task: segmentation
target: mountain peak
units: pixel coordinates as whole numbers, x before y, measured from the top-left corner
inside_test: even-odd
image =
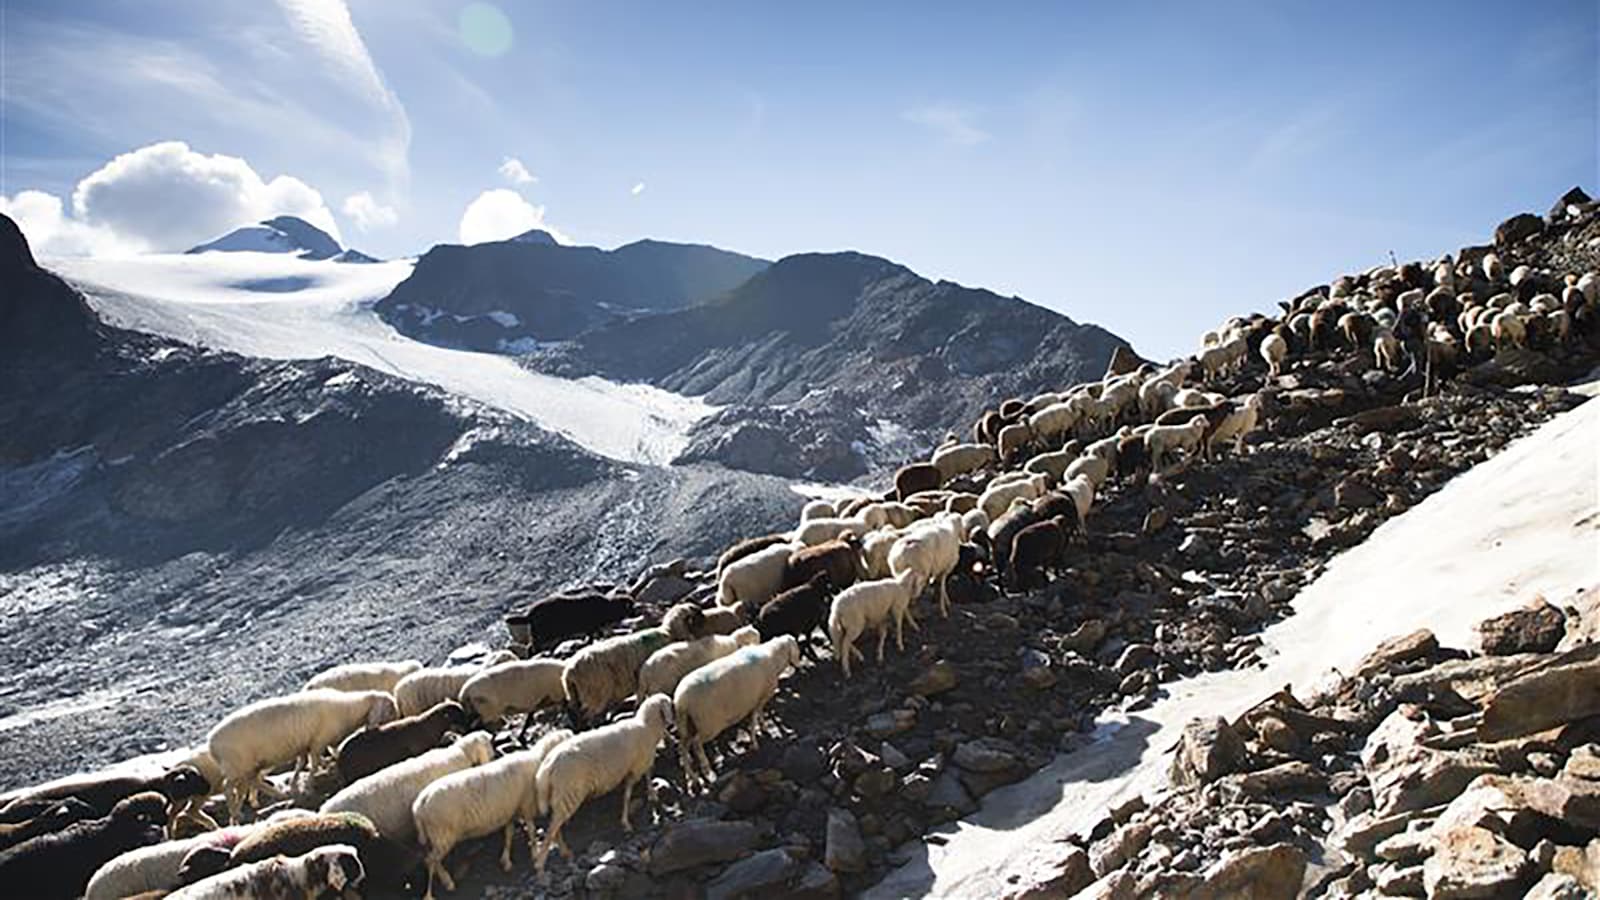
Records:
[[[327,232],[296,216],[282,215],[236,229],[214,240],[195,246],[186,252],[193,254],[214,251],[242,251],[291,253],[303,259],[316,260],[332,259],[344,250]]]
[[[0,213],[0,271],[8,275],[35,270],[37,266],[26,238],[17,224],[7,215]]]
[[[518,243],[551,246],[558,246],[559,242],[547,231],[535,228],[509,239],[511,242]]]

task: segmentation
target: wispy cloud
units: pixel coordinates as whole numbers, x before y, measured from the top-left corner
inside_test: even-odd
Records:
[[[918,107],[904,111],[901,115],[902,120],[928,128],[946,142],[957,146],[970,147],[989,141],[992,135],[973,124],[976,115],[973,111],[958,107],[940,104]]]
[[[521,160],[514,157],[506,157],[498,169],[498,173],[509,182],[516,185],[533,184],[537,179],[526,167]]]
[[[634,184],[630,190],[630,195],[637,196],[643,193],[646,187],[645,182],[641,181]]]
[[[377,228],[394,226],[398,221],[399,215],[397,210],[392,206],[379,203],[370,192],[363,191],[347,196],[341,207],[341,212],[355,223],[359,230],[365,232]]]

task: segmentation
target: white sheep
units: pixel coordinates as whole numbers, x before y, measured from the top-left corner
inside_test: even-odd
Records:
[[[307,690],[322,688],[346,691],[383,691],[392,693],[397,682],[404,676],[423,668],[421,661],[412,659],[396,662],[375,662],[342,664],[328,669],[308,680],[302,689]]]
[[[1097,488],[1105,483],[1109,476],[1111,469],[1111,464],[1104,456],[1085,452],[1070,463],[1064,472],[1062,480],[1069,480],[1080,477],[1086,478],[1092,482]]]
[[[308,760],[313,768],[328,749],[362,726],[378,726],[398,717],[393,696],[381,691],[352,692],[318,689],[257,701],[227,715],[207,735],[207,749],[219,767],[231,821],[237,821],[247,799],[254,805],[268,768],[294,761],[296,777]]]
[[[793,534],[795,541],[804,546],[814,546],[840,537],[849,532],[859,535],[870,529],[860,514],[854,516],[812,519],[802,524]],[[752,554],[743,559],[748,559],[758,554]]]
[[[703,609],[703,623],[701,629],[701,635],[724,634],[730,634],[747,623],[743,610],[739,607],[725,607],[717,606],[709,609]]]
[[[1392,372],[1399,369],[1402,361],[1402,347],[1400,342],[1389,328],[1380,328],[1375,332],[1373,350],[1375,359],[1379,367],[1386,371]]]
[[[1079,455],[1075,449],[1065,449],[1035,455],[1024,464],[1023,471],[1030,474],[1043,474],[1048,476],[1052,483],[1059,482],[1070,465],[1076,460]]]
[[[1496,346],[1502,349],[1509,347],[1526,347],[1526,332],[1523,320],[1514,312],[1508,310],[1495,315],[1490,324]]]
[[[1260,354],[1267,365],[1270,376],[1276,378],[1282,373],[1283,364],[1289,353],[1289,347],[1287,341],[1281,336],[1274,332],[1269,332],[1263,339],[1260,346]]]
[[[908,571],[915,572],[920,580],[916,591],[919,595],[923,589],[936,583],[939,588],[939,606],[942,616],[947,617],[949,605],[946,578],[958,566],[963,524],[961,516],[949,513],[943,513],[906,531],[891,549],[889,556],[890,572],[896,577]]]
[[[783,635],[753,646],[746,647],[691,672],[677,687],[673,699],[681,767],[688,785],[711,785],[717,777],[704,749],[706,744],[740,721],[748,719],[748,730],[753,744],[759,743],[762,710],[775,694],[782,674],[800,663],[799,644],[793,635]]]
[[[1508,278],[1508,283],[1513,287],[1519,287],[1521,283],[1533,276],[1533,269],[1524,263],[1513,268]]]
[[[837,513],[836,505],[831,502],[823,499],[814,499],[805,503],[801,511],[799,520],[801,524],[814,519],[835,517]]]
[[[1196,415],[1183,425],[1155,425],[1145,436],[1145,443],[1150,458],[1152,471],[1160,471],[1164,456],[1173,450],[1182,450],[1191,454],[1198,448],[1208,426],[1208,421],[1204,415]]]
[[[755,645],[760,642],[760,634],[754,626],[746,626],[730,635],[715,635],[684,642],[675,642],[654,652],[640,668],[638,696],[647,697],[657,693],[672,696],[678,684],[686,675],[715,660],[728,656],[742,647]]]
[[[976,507],[962,514],[962,521],[963,541],[970,540],[975,533],[986,532],[991,520],[983,509]]]
[[[1566,343],[1570,336],[1571,318],[1565,309],[1558,309],[1546,314],[1546,320],[1550,331],[1558,343]]]
[[[1088,515],[1092,508],[1096,490],[1094,482],[1086,476],[1080,475],[1067,479],[1058,490],[1070,496],[1075,506],[1080,532],[1087,532]]]
[[[1562,302],[1552,293],[1540,293],[1532,298],[1529,302],[1529,306],[1532,311],[1541,314],[1547,314],[1563,307]]]
[[[940,474],[941,483],[946,483],[957,476],[969,473],[995,463],[997,459],[995,447],[985,444],[960,443],[943,447],[936,451],[931,461]]]
[[[535,857],[535,867],[542,878],[547,855],[554,844],[571,860],[572,854],[560,832],[563,826],[588,799],[606,794],[620,785],[624,786],[621,820],[624,830],[632,832],[629,811],[633,787],[651,771],[657,750],[673,720],[672,701],[659,693],[644,700],[632,717],[588,731],[562,742],[547,755],[536,776],[537,812],[551,816]],[[653,812],[656,801],[655,783],[647,781],[648,804]]]
[[[1002,427],[996,439],[998,456],[1001,461],[1009,460],[1020,450],[1033,440],[1033,431],[1027,422],[1015,422]]]
[[[261,827],[263,823],[253,823],[245,825],[234,826],[178,840],[170,840],[129,850],[111,859],[94,872],[85,889],[83,900],[117,900],[150,891],[173,890],[179,886],[180,867],[186,856],[197,847],[214,845],[225,846]]]
[[[463,737],[450,746],[437,748],[387,767],[354,782],[339,791],[321,805],[322,813],[353,812],[366,816],[384,838],[403,844],[411,843],[415,836],[415,825],[412,815],[412,805],[422,790],[441,777],[490,762],[494,755],[492,740],[488,732],[478,731]]]
[[[722,571],[718,585],[718,604],[727,607],[748,603],[758,605],[771,599],[780,590],[790,555],[804,545],[797,543],[779,543],[750,554],[727,565]]]
[[[532,712],[548,704],[560,703],[565,697],[562,683],[563,661],[545,657],[507,662],[478,671],[461,686],[457,700],[486,724],[498,723],[509,715]]]
[[[593,643],[579,651],[566,661],[562,679],[566,698],[583,716],[592,719],[613,705],[627,699],[637,692],[639,671],[651,654],[677,640],[687,640],[692,636],[691,620],[698,609],[689,604],[678,604],[668,611],[660,626],[613,637]]]
[[[512,838],[519,819],[526,830],[531,857],[536,851],[534,822],[537,812],[537,772],[553,749],[573,736],[573,732],[561,728],[543,735],[531,748],[516,751],[482,765],[445,775],[424,788],[412,803],[411,812],[428,871],[428,885],[424,900],[432,900],[435,877],[451,892],[457,887],[442,861],[463,840],[479,838],[503,831],[500,865],[505,872],[512,869]]]
[[[878,529],[886,525],[902,528],[923,517],[921,511],[904,503],[889,501],[883,501],[867,505],[856,514],[864,526],[864,531],[856,532],[858,534]]]
[[[1172,408],[1202,408],[1212,406],[1224,399],[1221,395],[1211,392],[1194,388],[1181,388],[1174,395],[1172,401]]]
[[[1482,257],[1481,266],[1484,277],[1491,283],[1497,283],[1501,281],[1504,274],[1504,266],[1496,254],[1490,253]]]
[[[468,680],[488,667],[517,659],[516,655],[508,651],[498,651],[480,661],[454,665],[422,668],[404,676],[394,685],[394,697],[401,716],[416,716],[443,701],[457,699],[461,689]]]
[[[1151,418],[1166,409],[1161,405],[1162,385],[1175,389],[1182,386],[1183,382],[1189,377],[1194,364],[1192,360],[1186,358],[1153,375],[1139,387],[1139,403],[1141,411]]]
[[[902,530],[890,527],[869,533],[863,541],[862,556],[866,573],[865,577],[870,579],[888,578],[890,574],[888,558],[893,545],[902,534]]]
[[[1229,440],[1235,441],[1235,453],[1242,453],[1244,439],[1257,428],[1261,411],[1262,399],[1260,394],[1251,394],[1243,403],[1223,417],[1214,430],[1205,438],[1207,455],[1211,454],[1216,445]]]
[[[1580,276],[1575,285],[1583,294],[1589,304],[1593,305],[1600,301],[1600,273],[1590,271]]]
[[[850,677],[851,656],[862,657],[854,643],[870,628],[876,628],[878,633],[878,661],[883,662],[884,647],[890,623],[895,626],[897,649],[903,650],[903,626],[908,621],[915,626],[915,620],[910,608],[923,583],[922,575],[914,569],[905,568],[892,578],[859,582],[835,596],[830,607],[828,623],[830,638],[835,656],[839,659],[844,676]]]
[[[327,896],[344,896],[345,888],[353,888],[365,878],[365,872],[356,849],[348,845],[334,844],[316,848],[300,856],[290,857],[280,856],[221,872],[167,895],[166,900],[293,900]]]
[[[1047,491],[1053,479],[1048,474],[1024,472],[1020,477],[1006,482],[989,486],[980,497],[979,506],[991,519],[998,518],[1010,505],[1012,500],[1019,497],[1032,499]]]

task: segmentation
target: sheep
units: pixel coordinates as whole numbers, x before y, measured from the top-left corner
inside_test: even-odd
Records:
[[[992,558],[1003,577],[1010,561],[1012,544],[1017,533],[1038,520],[1032,504],[1023,498],[1016,498],[1005,513],[993,520],[986,530]]]
[[[1545,317],[1548,329],[1557,343],[1566,343],[1570,337],[1571,323],[1571,316],[1565,309],[1557,309],[1548,313]]]
[[[955,444],[937,449],[931,461],[939,473],[941,485],[960,475],[969,473],[993,464],[998,460],[995,447],[985,444]]]
[[[107,862],[128,851],[161,841],[168,808],[168,799],[154,791],[135,794],[118,801],[105,817],[75,822],[58,831],[34,837],[0,853],[0,883],[9,895],[37,900],[68,900],[81,896],[94,873]]]
[[[651,654],[674,641],[690,639],[698,630],[700,615],[698,608],[682,603],[669,610],[660,626],[610,638],[589,645],[567,660],[561,676],[566,700],[584,719],[593,720],[611,706],[636,693],[639,670]]]
[[[335,764],[343,783],[347,785],[396,763],[416,756],[439,745],[448,732],[465,732],[472,716],[467,708],[455,700],[445,700],[424,712],[356,731],[340,743],[335,753]]]
[[[785,542],[768,546],[735,561],[723,569],[719,577],[717,600],[719,606],[730,607],[745,603],[760,604],[771,598],[781,589],[790,556],[803,545]]]
[[[1521,317],[1512,311],[1507,310],[1494,316],[1490,324],[1491,330],[1497,347],[1501,349],[1508,347],[1526,347],[1527,338],[1525,324]]]
[[[1150,470],[1150,461],[1147,447],[1142,434],[1130,434],[1119,438],[1114,468],[1117,474],[1126,478],[1132,478]]]
[[[699,635],[704,636],[730,634],[746,624],[746,614],[742,607],[727,607],[716,606],[703,610],[703,623]]]
[[[292,857],[279,856],[230,870],[195,883],[168,895],[167,900],[297,900],[325,896],[330,891],[334,897],[362,883],[366,874],[355,847],[344,845],[330,845],[317,848],[304,855]]]
[[[4,807],[5,811],[25,811],[24,803],[39,802],[45,804],[26,813],[28,818],[46,810],[49,804],[71,797],[88,806],[96,817],[105,816],[121,800],[138,793],[153,791],[161,794],[175,805],[183,805],[196,798],[202,800],[211,792],[212,784],[197,767],[184,760],[157,775],[116,772],[98,772],[66,778],[18,794]]]
[[[1067,531],[1065,523],[1059,516],[1029,525],[1018,533],[1012,545],[1008,574],[1014,587],[1026,589],[1034,582],[1034,576],[1042,576],[1048,571],[1055,571],[1062,561]]]
[[[359,727],[381,725],[396,718],[396,705],[391,695],[384,692],[343,692],[325,688],[260,700],[230,714],[208,732],[207,747],[221,768],[230,821],[237,822],[247,799],[254,803],[266,769],[293,760],[297,776],[304,761],[310,759],[313,768],[324,752]]]
[[[844,518],[814,519],[801,525],[794,533],[794,541],[803,546],[813,546],[837,539],[849,533],[860,535],[870,530],[864,519],[859,516]]]
[[[885,525],[893,525],[897,527],[905,527],[923,516],[920,510],[906,504],[894,501],[883,501],[868,505],[859,511],[855,516],[864,526],[863,532],[877,529]]]
[[[432,900],[435,878],[442,882],[446,890],[455,891],[455,883],[443,863],[450,851],[463,840],[488,836],[500,830],[503,834],[500,868],[509,872],[512,866],[512,838],[519,819],[528,834],[530,857],[536,852],[533,823],[538,807],[536,787],[538,771],[552,750],[573,737],[573,732],[561,729],[545,734],[529,749],[514,752],[480,766],[446,775],[424,788],[412,803],[412,814],[428,873],[428,886],[423,900]]]
[[[828,628],[835,656],[839,659],[844,676],[849,678],[851,656],[862,657],[853,644],[870,626],[878,630],[878,662],[883,662],[884,646],[890,623],[895,625],[897,649],[903,650],[903,625],[908,621],[916,626],[910,607],[922,584],[922,577],[915,569],[905,568],[889,579],[860,582],[834,597],[829,611]]]
[[[958,492],[951,495],[946,501],[943,507],[943,511],[963,514],[977,507],[979,495],[966,492]],[[907,522],[903,525],[897,525],[897,527],[908,527],[913,522]]]
[[[1393,372],[1400,368],[1403,350],[1400,342],[1389,328],[1380,328],[1375,330],[1373,349],[1375,359],[1379,367],[1385,371]]]
[[[931,516],[943,511],[950,498],[957,494],[953,491],[938,490],[916,493],[902,502],[916,509],[925,517]]]
[[[942,617],[948,617],[949,602],[945,580],[957,564],[963,526],[961,517],[948,513],[942,514],[909,530],[892,547],[889,556],[890,572],[897,576],[906,571],[915,571],[921,579],[917,593],[935,583],[939,586],[939,606]],[[1039,488],[1036,492],[1042,492],[1042,476],[1038,481],[1029,483]]]
[[[1036,455],[1029,459],[1024,465],[1024,472],[1032,474],[1044,474],[1050,477],[1052,483],[1057,482],[1063,477],[1067,469],[1078,456],[1078,452],[1074,449],[1047,452]]]
[[[982,509],[974,508],[962,514],[961,526],[963,542],[969,541],[977,534],[985,534],[990,522],[988,515]]]
[[[790,536],[785,533],[775,533],[758,537],[743,540],[731,546],[719,556],[716,570],[719,577],[726,568],[733,563],[750,555],[778,544],[790,543]]]
[[[650,773],[657,748],[665,736],[673,718],[672,700],[659,694],[645,699],[632,717],[571,737],[550,751],[538,769],[535,786],[537,813],[551,816],[535,856],[536,871],[543,877],[546,858],[552,846],[557,844],[570,860],[573,855],[560,833],[563,826],[588,799],[607,793],[620,785],[625,787],[620,821],[626,831],[633,831],[628,813],[635,784]],[[647,805],[653,810],[657,801],[654,781],[647,781]]]
[[[487,732],[477,731],[462,738],[450,746],[437,748],[400,762],[358,780],[340,790],[321,805],[320,813],[354,812],[365,815],[386,839],[404,844],[414,840],[415,830],[410,808],[416,796],[428,785],[445,775],[487,763],[494,755],[491,737]]]
[[[610,594],[595,590],[584,590],[577,593],[560,593],[541,598],[520,611],[505,616],[507,627],[518,641],[537,649],[554,646],[567,639],[594,634],[634,614],[635,606],[632,597],[622,593]]]
[[[1085,453],[1070,464],[1059,481],[1067,481],[1081,477],[1089,479],[1097,489],[1109,478],[1111,467],[1111,460],[1100,454],[1092,454]],[[1114,446],[1110,457],[1115,458]]]
[[[497,723],[508,715],[530,713],[548,704],[560,703],[565,697],[561,679],[564,664],[561,660],[546,657],[505,663],[480,671],[463,685],[458,696],[461,704],[487,725]],[[526,733],[527,723],[525,719],[522,734]]]
[[[184,839],[158,842],[126,851],[107,861],[95,871],[84,890],[84,900],[115,900],[152,890],[173,891],[185,882],[181,881],[182,862],[199,847],[219,847],[224,858],[231,852],[229,844],[253,830],[264,827],[264,822],[249,825],[232,827]]]
[[[716,635],[670,644],[654,652],[640,668],[638,695],[644,698],[658,693],[671,696],[682,678],[699,667],[733,653],[741,647],[754,645],[762,639],[758,624],[744,627],[730,635]],[[762,609],[771,607],[786,595],[781,594]],[[818,577],[826,578],[825,574],[819,573]]]
[[[1192,417],[1188,423],[1183,425],[1155,425],[1145,436],[1153,471],[1160,471],[1164,456],[1171,451],[1176,449],[1191,453],[1199,447],[1201,439],[1210,425],[1205,415],[1197,415]]]
[[[753,744],[759,743],[762,711],[776,693],[782,674],[799,664],[800,653],[794,636],[784,635],[741,650],[697,670],[682,681],[674,694],[672,703],[679,746],[680,765],[689,786],[699,783],[708,786],[715,781],[715,773],[705,751],[706,744],[740,721],[748,719],[747,727]]]
[[[101,814],[88,804],[72,796],[58,800],[44,801],[42,806],[36,814],[20,822],[0,824],[0,852],[37,836],[58,831],[75,822],[96,818]]]
[[[1225,414],[1221,416],[1216,427],[1204,436],[1204,450],[1208,458],[1213,454],[1215,445],[1231,439],[1235,442],[1235,453],[1243,453],[1243,441],[1258,425],[1262,403],[1262,396],[1254,393],[1242,401],[1230,401],[1225,404]]]
[[[1088,514],[1091,510],[1096,490],[1095,484],[1085,476],[1078,476],[1069,479],[1062,485],[1059,491],[1071,498],[1076,511],[1079,528],[1083,531],[1087,531]]]
[[[837,510],[833,503],[824,499],[812,499],[804,504],[800,514],[799,521],[803,523],[816,518],[829,518],[837,516]]]
[[[1482,272],[1486,280],[1492,283],[1499,283],[1504,275],[1504,265],[1495,253],[1488,253],[1481,260]]]
[[[394,699],[400,716],[415,716],[446,700],[456,700],[463,685],[475,675],[488,667],[515,660],[515,655],[505,651],[500,651],[481,661],[454,665],[424,668],[404,676],[394,687]]]
[[[780,592],[810,582],[812,576],[820,572],[826,575],[835,589],[842,589],[852,584],[864,574],[864,565],[861,558],[862,540],[854,534],[849,534],[844,538],[796,550],[787,561],[780,587]]]
[[[1270,377],[1276,378],[1282,374],[1283,364],[1289,353],[1289,345],[1284,336],[1275,330],[1265,336],[1262,340],[1259,353],[1267,364]]]
[[[1009,398],[1001,403],[999,410],[1000,417],[1008,422],[1015,421],[1024,414],[1026,405],[1025,402],[1017,398]]]
[[[349,663],[329,668],[306,682],[302,690],[325,688],[344,691],[377,691],[392,692],[397,682],[406,675],[421,669],[423,665],[419,660],[412,659],[398,662]]]
[[[1593,305],[1600,301],[1600,273],[1592,272],[1586,272],[1575,282],[1575,287],[1582,293],[1589,304]]]
[[[864,578],[875,579],[885,578],[889,576],[888,555],[893,545],[903,532],[901,529],[887,528],[869,533],[863,541],[862,557],[865,570]]]
[[[1173,397],[1172,406],[1174,410],[1189,408],[1201,408],[1214,405],[1222,399],[1221,395],[1211,392],[1190,388],[1180,388]]]
[[[302,856],[324,846],[344,845],[353,847],[371,863],[373,857],[384,853],[383,839],[374,823],[364,815],[352,811],[328,814],[315,813],[278,819],[261,824],[242,837],[232,849],[229,860],[230,868],[263,862],[275,856]]]
[[[914,463],[901,467],[896,473],[894,479],[894,498],[902,502],[912,495],[924,491],[937,489],[943,484],[938,468],[930,463]]]
[[[998,457],[1002,463],[1011,461],[1018,452],[1028,445],[1033,439],[1033,433],[1029,424],[1025,422],[1017,422],[1004,426],[999,432],[996,442]]]
[[[987,488],[980,499],[979,506],[991,519],[1000,515],[1009,507],[1012,500],[1019,497],[1030,499],[1038,496],[1050,487],[1053,480],[1049,474],[1041,473],[1030,473],[1015,481]]]
[[[995,443],[998,431],[1006,424],[997,410],[987,408],[974,423],[972,429],[972,443]]]
[[[1029,433],[1041,441],[1047,442],[1073,429],[1077,424],[1081,414],[1079,406],[1069,402],[1063,402],[1050,405],[1031,415],[1026,424]]]

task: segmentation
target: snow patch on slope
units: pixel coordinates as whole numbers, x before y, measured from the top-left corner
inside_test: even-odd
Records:
[[[164,335],[193,344],[264,358],[301,359],[335,356],[413,381],[428,383],[536,422],[599,454],[629,462],[666,464],[686,446],[688,428],[716,407],[646,385],[616,383],[597,377],[569,380],[527,371],[505,356],[437,347],[401,335],[372,312],[371,306],[408,275],[414,262],[404,260],[355,265],[301,259],[284,254],[247,252],[153,255],[126,258],[56,258],[43,263],[79,287],[105,320],[122,327]]]

